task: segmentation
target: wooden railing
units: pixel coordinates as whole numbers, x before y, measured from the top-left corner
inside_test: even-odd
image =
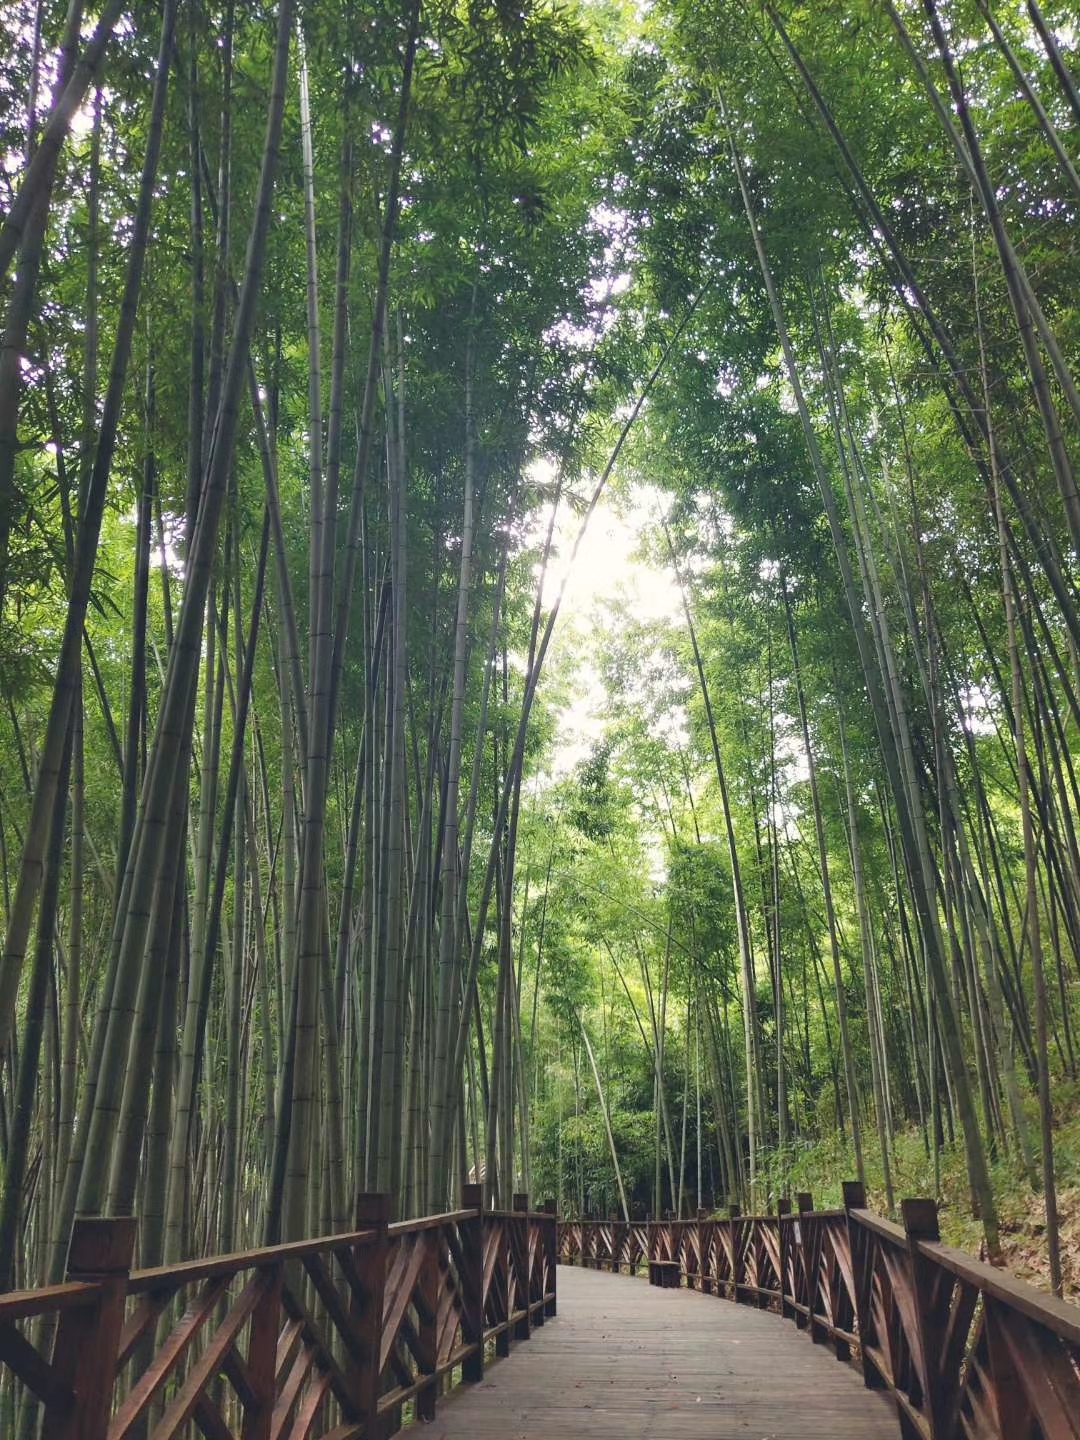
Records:
[[[673,1279],[706,1293],[772,1310],[791,1319],[817,1343],[832,1345],[837,1358],[858,1365],[868,1388],[886,1391],[894,1398],[904,1440],[1080,1440],[1080,1310],[941,1243],[934,1201],[905,1200],[902,1228],[867,1211],[862,1185],[844,1185],[844,1209],[814,1211],[810,1195],[799,1195],[796,1212],[782,1202],[779,1214],[660,1222],[570,1221],[559,1225],[559,1261],[634,1273],[647,1266],[654,1284]]]
[[[513,1212],[485,1211],[479,1186],[467,1187],[461,1211],[390,1224],[386,1195],[360,1196],[354,1232],[151,1270],[130,1271],[136,1224],[128,1220],[77,1220],[70,1244],[67,1284],[0,1296],[0,1379],[11,1414],[32,1407],[26,1432],[51,1440],[168,1440],[201,1435],[208,1440],[379,1440],[399,1429],[404,1415],[432,1419],[437,1398],[454,1380],[477,1381],[483,1374],[486,1348],[501,1356],[556,1311],[556,1219],[553,1208],[530,1213],[526,1196],[516,1196]]]

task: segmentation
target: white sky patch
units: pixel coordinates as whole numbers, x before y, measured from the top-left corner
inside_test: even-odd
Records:
[[[71,124],[71,132],[76,138],[80,139],[90,134],[93,129],[94,119],[92,110],[84,104],[74,113]]]
[[[682,625],[682,602],[672,572],[657,567],[638,554],[641,532],[656,520],[659,496],[649,487],[636,487],[627,498],[601,500],[568,579],[553,644],[553,659],[566,654],[577,657],[570,703],[560,711],[552,768],[555,775],[564,775],[587,755],[604,730],[604,713],[608,696],[594,660],[602,645],[612,606],[621,604],[639,621],[664,621]],[[580,521],[566,507],[556,531],[556,547],[545,578],[544,597],[546,606],[553,603],[567,574],[567,561]],[[538,519],[538,531],[541,536],[549,516]]]

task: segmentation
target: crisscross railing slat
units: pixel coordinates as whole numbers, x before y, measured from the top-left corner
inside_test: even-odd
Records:
[[[525,1196],[516,1196],[514,1211],[490,1212],[476,1186],[466,1188],[464,1209],[390,1225],[388,1196],[359,1196],[353,1232],[133,1272],[134,1220],[79,1220],[71,1238],[68,1282],[58,1287],[0,1295],[0,1381],[46,1440],[193,1440],[197,1434],[211,1440],[380,1440],[401,1426],[411,1401],[418,1419],[431,1419],[439,1396],[458,1372],[463,1383],[482,1378],[488,1344],[501,1354],[555,1312],[557,1225],[554,1209],[531,1211]]]
[[[862,1185],[845,1184],[843,1209],[814,1210],[810,1194],[797,1195],[795,1209],[783,1202],[775,1215],[744,1216],[734,1209],[728,1217],[626,1223],[577,1219],[559,1224],[560,1262],[635,1273],[644,1257],[654,1284],[680,1283],[740,1303],[773,1309],[807,1331],[813,1342],[832,1344],[838,1359],[858,1365],[868,1388],[885,1391],[895,1399],[902,1440],[1080,1440],[1080,1311],[940,1242],[935,1204],[924,1200],[904,1201],[902,1227],[868,1212]],[[628,1248],[626,1234],[641,1237]]]

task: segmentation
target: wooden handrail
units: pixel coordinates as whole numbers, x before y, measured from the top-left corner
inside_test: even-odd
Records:
[[[933,1263],[950,1271],[963,1282],[978,1289],[984,1294],[1013,1307],[1031,1319],[1050,1328],[1063,1339],[1080,1349],[1080,1307],[1043,1293],[1025,1282],[945,1244],[924,1241],[918,1243],[918,1251]],[[1076,1427],[1080,1435],[1080,1416]]]
[[[0,1295],[0,1323],[7,1323],[48,1314],[57,1314],[69,1308],[92,1304],[98,1297],[100,1286],[94,1283],[72,1282],[33,1290],[13,1291]]]
[[[1080,1440],[1080,1310],[940,1242],[936,1205],[931,1200],[904,1201],[901,1227],[866,1210],[864,1187],[854,1182],[844,1186],[845,1207],[815,1212],[810,1195],[799,1196],[797,1212],[782,1204],[779,1214],[712,1218],[701,1212],[696,1220],[634,1221],[571,1220],[559,1224],[559,1262],[634,1273],[648,1266],[651,1284],[671,1284],[673,1278],[703,1292],[778,1312],[808,1332],[815,1343],[831,1344],[838,1359],[859,1365],[866,1387],[886,1392],[895,1400],[902,1440]]]
[[[516,1196],[513,1211],[488,1211],[480,1186],[466,1187],[463,1209],[390,1224],[388,1196],[359,1196],[354,1231],[139,1271],[130,1270],[135,1237],[134,1220],[79,1220],[73,1231],[64,1285],[0,1295],[0,1385],[15,1408],[27,1407],[44,1440],[166,1440],[193,1435],[265,1440],[278,1436],[379,1440],[399,1429],[408,1404],[420,1419],[431,1419],[439,1396],[457,1376],[465,1383],[481,1379],[488,1350],[502,1356],[556,1311],[557,1220],[553,1208],[530,1212],[526,1196]]]
[[[128,1283],[128,1294],[151,1292],[166,1286],[174,1289],[197,1280],[237,1274],[246,1271],[292,1260],[302,1260],[311,1255],[356,1249],[376,1241],[379,1233],[375,1228],[356,1231],[217,1256],[165,1266],[132,1271]]]

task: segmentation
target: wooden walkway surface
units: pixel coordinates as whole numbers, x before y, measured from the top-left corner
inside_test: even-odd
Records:
[[[558,1273],[558,1314],[504,1360],[490,1365],[479,1385],[462,1387],[445,1401],[423,1433],[431,1440],[560,1440],[570,1437],[615,1437],[645,1440],[897,1440],[898,1427],[892,1403],[864,1387],[856,1371],[777,1316],[696,1292],[653,1288],[643,1280],[560,1265]]]

